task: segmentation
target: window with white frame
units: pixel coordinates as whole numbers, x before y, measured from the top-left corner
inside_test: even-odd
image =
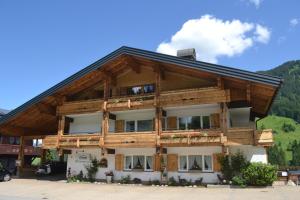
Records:
[[[182,155],[180,156],[179,157],[179,171],[186,171],[184,172],[193,171],[199,171],[208,172],[212,171],[212,156],[210,155]]]
[[[126,132],[138,132],[149,131],[153,131],[153,119],[147,119],[145,120],[130,120],[126,121],[125,126],[126,126],[125,128]]]
[[[208,116],[187,116],[183,117],[178,117],[178,126],[179,130],[188,130],[203,129],[209,129],[210,127],[210,117]]]
[[[136,155],[131,155],[129,156],[125,156],[124,161],[124,170],[129,171],[153,171],[153,158],[152,156]]]

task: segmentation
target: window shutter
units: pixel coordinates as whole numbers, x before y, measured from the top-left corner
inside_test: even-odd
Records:
[[[220,128],[220,114],[219,113],[215,113],[210,115],[211,123],[211,127],[214,128]]]
[[[167,157],[167,170],[170,171],[178,171],[178,155],[176,154],[168,154]]]
[[[177,117],[175,116],[169,116],[171,117],[167,117],[167,129],[170,130],[176,130],[177,128]]]
[[[115,123],[116,126],[115,129],[117,133],[120,132],[124,132],[125,121],[123,120],[116,120]]]
[[[160,165],[161,163],[160,158],[161,160],[161,156],[158,154],[154,154],[153,159],[153,170],[156,171],[160,171],[161,167]]]
[[[220,172],[221,170],[221,165],[219,161],[219,157],[223,155],[222,153],[216,153],[214,154],[213,155],[213,171],[216,172]]]
[[[124,156],[123,154],[116,154],[115,157],[115,170],[117,171],[121,171],[123,170]]]

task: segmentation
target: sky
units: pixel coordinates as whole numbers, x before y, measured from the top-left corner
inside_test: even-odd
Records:
[[[177,49],[190,48],[195,48],[198,60],[254,71],[271,69],[287,61],[300,59],[300,0],[162,0],[118,0],[101,1],[85,0],[53,0],[49,1],[33,0],[20,1],[12,0],[0,0],[0,108],[9,109],[14,109],[57,83],[104,56],[122,46],[127,46],[174,55]]]

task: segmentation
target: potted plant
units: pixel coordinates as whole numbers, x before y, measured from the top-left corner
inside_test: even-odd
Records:
[[[112,183],[112,180],[114,175],[112,171],[107,171],[109,172],[105,172],[106,178],[107,183]]]

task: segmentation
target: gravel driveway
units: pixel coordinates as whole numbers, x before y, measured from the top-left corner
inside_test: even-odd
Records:
[[[255,189],[251,188],[247,189],[211,188],[170,187],[144,186],[125,185],[111,184],[113,185],[103,184],[75,183],[67,183],[64,181],[53,181],[29,179],[15,179],[9,182],[0,182],[0,200],[51,200],[93,200],[97,199],[122,200],[141,200],[145,199],[182,200],[203,199],[208,200],[227,199],[225,200],[256,199],[268,199],[275,200],[300,199],[300,187],[279,186],[274,188],[269,188]]]

